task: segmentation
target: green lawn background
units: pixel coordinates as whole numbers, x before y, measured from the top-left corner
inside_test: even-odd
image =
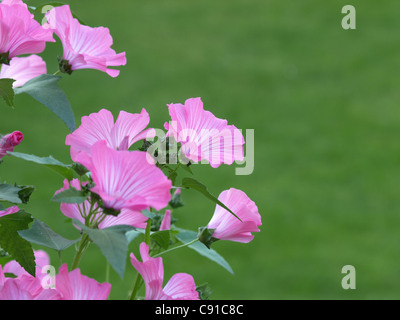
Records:
[[[233,276],[219,266],[185,248],[164,256],[165,281],[178,271],[192,274],[198,284],[208,282],[213,290],[212,299],[397,299],[400,288],[399,180],[400,176],[400,101],[398,73],[400,65],[399,18],[400,2],[392,0],[385,1],[384,5],[371,0],[359,2],[335,1],[201,0],[175,0],[117,1],[66,1],[75,13],[90,26],[106,26],[110,28],[116,52],[126,51],[128,63],[115,80],[97,70],[76,71],[70,76],[64,75],[60,85],[66,92],[73,108],[78,126],[82,116],[107,108],[117,117],[119,111],[139,112],[144,106],[151,116],[151,126],[159,128],[169,119],[166,103],[182,103],[189,97],[202,97],[206,109],[242,129],[255,129],[255,171],[249,176],[236,176],[234,166],[223,166],[217,169],[206,166],[193,166],[196,177],[215,195],[231,187],[242,189],[258,206],[263,222],[261,230],[250,244],[216,242],[214,248],[228,260],[235,272]],[[51,155],[66,163],[70,162],[69,149],[64,143],[69,129],[48,110],[27,96],[16,96],[16,108],[10,108],[0,101],[0,132],[22,131],[26,137],[16,151],[45,156]],[[0,179],[37,187],[25,209],[66,237],[77,237],[77,231],[65,222],[57,204],[48,200],[62,185],[62,179],[50,170],[19,159],[6,158],[0,169]],[[185,207],[175,211],[178,226],[194,230],[210,221],[215,206],[195,192],[183,192]],[[82,260],[81,267],[83,273],[102,282],[105,278],[106,262],[97,248],[92,246]],[[129,264],[123,281],[111,270],[110,277],[114,284],[110,298],[122,299],[127,296],[135,277],[135,272]],[[357,29],[344,31],[341,26],[341,7],[352,3],[357,9]],[[341,268],[349,263],[357,269],[357,290],[343,290]],[[58,41],[48,46],[42,55],[48,63],[48,73],[57,71],[57,56],[63,53]],[[73,254],[72,248],[63,254],[63,262],[69,262]],[[51,251],[52,263],[58,267],[60,263],[55,253]],[[29,1],[32,6],[43,2]]]

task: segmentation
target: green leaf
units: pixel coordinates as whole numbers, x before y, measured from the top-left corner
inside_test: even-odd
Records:
[[[203,283],[203,284],[196,286],[196,290],[199,294],[199,299],[202,300],[209,300],[210,297],[213,291],[212,290],[208,283]]]
[[[158,245],[165,250],[168,249],[168,248],[170,244],[170,231],[168,230],[164,230],[162,231],[158,231],[151,233],[151,237],[150,235],[151,240],[155,242]]]
[[[75,204],[79,204],[84,202],[88,197],[82,190],[78,190],[74,187],[70,187],[70,188],[65,190],[58,193],[53,196],[52,201],[63,203]]]
[[[16,204],[27,203],[29,200],[29,198],[32,193],[34,189],[32,186],[14,186],[7,184],[0,184],[0,201],[5,201]]]
[[[102,229],[92,229],[84,225],[79,221],[74,219],[73,223],[83,230],[89,237],[98,247],[107,260],[117,273],[123,278],[125,270],[126,264],[126,260],[128,252],[128,240],[126,234],[134,229],[132,226],[124,225],[118,225]]]
[[[63,251],[79,240],[80,239],[74,240],[69,240],[64,238],[60,235],[53,231],[49,226],[42,222],[36,219],[35,218],[33,224],[30,229],[19,231],[18,230],[18,234],[24,239],[30,242],[50,248],[54,249],[59,252]]]
[[[14,106],[14,98],[15,94],[14,90],[12,86],[14,81],[16,80],[12,79],[2,78],[4,79],[0,79],[0,96],[3,97],[3,98],[7,104],[7,105],[11,107]]]
[[[188,246],[188,247],[194,250],[201,255],[220,265],[221,266],[232,274],[234,273],[231,267],[227,261],[219,254],[215,250],[207,248],[202,242],[196,242]],[[176,228],[180,232],[176,236],[178,240],[185,244],[191,242],[197,238],[197,233],[193,231]]]
[[[55,113],[67,126],[72,131],[76,129],[74,115],[71,106],[63,90],[59,88],[57,82],[62,78],[59,76],[45,74],[34,78],[29,81],[22,86],[14,90],[16,94],[26,93]]]
[[[22,210],[13,214],[6,215],[0,218],[0,246],[11,255],[13,259],[17,261],[27,272],[33,276],[35,276],[35,259],[32,247],[28,241],[19,236],[18,231],[25,230],[32,221],[31,215]]]
[[[21,189],[15,186],[10,185],[6,184],[0,184],[0,201],[7,201],[16,204],[22,203],[21,199],[20,199],[18,194]]]
[[[17,152],[8,152],[8,154],[21,159],[31,162],[46,166],[48,168],[56,172],[62,176],[70,181],[73,179],[74,175],[74,170],[72,166],[73,165],[67,165],[57,160],[51,156],[47,157],[39,157],[34,155],[21,153]]]
[[[198,181],[192,178],[187,177],[182,180],[182,187],[189,188],[193,189],[203,194],[207,198],[217,204],[223,208],[228,211],[238,219],[242,221],[239,217],[220,201],[214,196],[210,194],[206,186]]]
[[[34,187],[30,186],[24,186],[19,188],[21,188],[21,189],[18,193],[18,195],[21,201],[25,204],[29,202],[30,197],[34,190]]]
[[[139,236],[142,235],[144,236],[144,232],[139,229],[137,230],[131,230],[127,232],[126,233],[125,235],[127,239],[128,243],[129,244]]]

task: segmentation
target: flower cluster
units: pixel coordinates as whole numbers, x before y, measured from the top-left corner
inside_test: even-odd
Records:
[[[191,164],[205,163],[213,168],[244,160],[244,137],[238,128],[205,109],[201,97],[186,99],[184,104],[176,103],[168,104],[170,119],[163,124],[167,134],[159,135],[160,130],[149,128],[150,116],[144,108],[138,114],[120,110],[117,119],[107,108],[83,117],[80,126],[65,137],[65,144],[69,147],[73,164],[65,165],[50,157],[46,159],[18,154],[23,158],[52,167],[65,178],[60,189],[55,192],[53,198],[60,202],[60,210],[80,232],[80,238],[75,241],[67,241],[44,224],[35,221],[29,230],[26,225],[17,233],[20,238],[55,249],[54,243],[63,239],[63,247],[79,241],[72,264],[63,263],[54,277],[55,287],[46,287],[47,275],[43,271],[49,264],[49,256],[43,251],[34,251],[36,269],[30,272],[15,259],[0,267],[0,299],[57,300],[103,300],[109,298],[111,283],[101,283],[82,274],[78,266],[85,251],[94,242],[110,263],[122,277],[125,269],[120,267],[129,255],[132,266],[137,272],[137,279],[129,297],[136,300],[141,283],[145,284],[145,300],[194,300],[202,298],[193,276],[187,273],[175,273],[164,286],[163,254],[180,248],[196,246],[202,250],[209,250],[212,244],[219,240],[247,243],[254,239],[253,232],[260,232],[261,218],[257,206],[242,190],[232,188],[222,191],[217,199],[208,192],[204,185],[193,179],[177,183],[177,177],[184,169],[192,174]],[[34,78],[47,73],[45,62],[36,54],[43,51],[47,42],[54,41],[53,32],[61,40],[64,52],[59,61],[59,72],[71,74],[74,70],[91,68],[102,71],[113,77],[118,76],[119,71],[109,67],[126,65],[125,53],[117,53],[111,48],[113,41],[108,29],[103,27],[93,28],[81,24],[72,14],[68,5],[56,7],[46,13],[47,23],[42,26],[35,21],[27,6],[20,0],[3,0],[0,5],[0,78],[14,79],[13,88],[19,88]],[[199,190],[217,205],[208,223],[199,228],[193,239],[179,237],[181,229],[175,227],[174,210],[182,206],[181,194],[188,189]],[[0,138],[0,160],[23,140],[22,132],[16,131]],[[15,203],[26,203],[26,189],[0,184],[12,193],[5,199],[10,202],[21,196]],[[22,213],[17,205],[4,208],[0,203],[0,220]],[[137,245],[140,257],[127,249],[133,239],[139,239]],[[159,155],[168,153],[168,161],[161,163]],[[179,156],[179,161],[171,161],[173,155]],[[32,54],[27,57],[17,57],[23,54]],[[0,233],[0,247],[3,240]]]

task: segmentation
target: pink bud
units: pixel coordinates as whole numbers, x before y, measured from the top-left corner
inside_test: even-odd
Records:
[[[23,134],[19,131],[15,131],[12,133],[8,134],[4,136],[0,139],[0,159],[7,154],[8,151],[13,151],[14,147],[20,144],[24,138]]]
[[[166,210],[164,217],[160,226],[160,231],[166,230],[170,230],[171,226],[171,210]]]
[[[0,217],[10,214],[12,214],[18,212],[19,210],[18,206],[14,206],[10,207],[4,210],[0,210]]]

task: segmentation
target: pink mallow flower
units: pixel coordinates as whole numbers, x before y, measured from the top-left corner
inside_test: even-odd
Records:
[[[107,68],[110,66],[120,66],[126,64],[126,56],[125,52],[117,54],[112,48],[113,41],[108,28],[102,27],[93,28],[80,24],[79,21],[72,16],[69,5],[65,5],[52,9],[45,14],[48,21],[49,28],[53,28],[54,31],[61,40],[63,47],[63,60],[60,64],[60,71],[70,73],[75,70],[82,69],[96,69],[105,72],[113,77],[118,76],[120,71],[115,69]]]
[[[148,218],[140,212],[127,209],[122,209],[118,216],[107,215],[98,225],[98,228],[101,229],[109,227],[116,225],[129,225],[138,228],[146,228],[146,222]],[[77,204],[61,203],[60,208],[61,212],[67,217],[72,219],[76,219],[85,225],[85,219],[89,213],[89,211],[91,206],[90,199],[81,204]],[[55,193],[55,194],[68,189],[72,187],[78,190],[81,190],[81,185],[79,179],[74,179],[70,182],[65,178],[63,187]],[[93,221],[100,219],[104,212],[96,205],[92,209],[97,211]]]
[[[40,250],[34,251],[36,268],[35,277],[34,277],[27,272],[20,265],[17,261],[13,260],[5,264],[3,270],[0,265],[0,300],[59,300],[63,297],[56,290],[43,288],[42,281],[47,274],[47,273],[42,272],[42,268],[50,264],[50,260],[48,255],[45,251]],[[17,278],[9,278],[5,277],[6,272],[8,274],[14,274]]]
[[[152,207],[159,210],[167,206],[171,198],[170,191],[172,184],[158,167],[154,165],[154,161],[146,152],[136,151],[118,151],[108,147],[107,142],[103,140],[96,143],[92,147],[89,155],[83,151],[76,156],[76,162],[80,163],[90,171],[95,187],[89,189],[100,196],[103,202],[105,208],[120,210],[126,208],[139,211]]]
[[[27,82],[32,79],[43,74],[47,73],[46,63],[44,62],[42,58],[36,55],[32,55],[27,57],[16,57],[11,60],[9,65],[2,65],[0,73],[0,78],[8,78],[16,80],[13,84],[13,88],[23,86]]]
[[[204,110],[202,102],[200,98],[192,98],[185,101],[185,105],[179,104],[169,104],[168,106],[171,119],[171,123],[165,123],[164,127],[168,131],[167,135],[174,137],[177,142],[181,144],[181,153],[188,159],[197,162],[204,160],[208,161],[212,167],[219,167],[222,163],[230,165],[235,161],[241,161],[245,158],[243,149],[244,139],[242,133],[235,126],[227,124],[227,120],[220,119],[216,117],[210,112]]]
[[[22,141],[24,137],[22,133],[19,131],[14,131],[13,133],[7,134],[0,138],[0,159],[6,155],[8,151],[12,152],[13,151],[15,146],[19,145]]]
[[[27,5],[20,0],[5,0],[0,3],[0,63],[4,63],[8,64],[11,59],[19,55],[28,54],[41,53],[45,48],[47,42],[54,42],[53,35],[53,31],[42,27],[34,18],[34,17],[29,11]]]
[[[130,256],[132,265],[142,276],[146,287],[145,300],[199,300],[199,295],[196,290],[196,286],[193,277],[186,273],[178,273],[172,276],[163,289],[164,271],[162,257],[154,258],[150,257],[149,252],[149,248],[147,244],[143,242],[140,246],[140,253],[143,262],[139,262],[132,252]]]
[[[121,110],[115,124],[113,114],[106,109],[102,109],[97,113],[93,113],[87,116],[82,117],[81,123],[80,127],[66,137],[66,145],[71,145],[71,157],[75,162],[76,155],[80,152],[90,153],[91,147],[97,142],[103,140],[107,142],[108,147],[118,150],[128,150],[133,143],[146,138],[153,138],[155,134],[155,129],[146,129],[150,121],[150,117],[144,108],[140,114],[132,114]]]
[[[66,264],[63,264],[60,268],[58,273],[56,277],[56,289],[62,297],[62,300],[107,300],[110,293],[111,288],[111,284],[105,282],[101,284],[95,280],[81,274],[80,269],[75,269],[69,272]]]
[[[214,230],[211,237],[221,240],[228,240],[245,243],[250,242],[254,237],[250,232],[257,232],[261,231],[257,228],[261,225],[261,218],[256,205],[243,191],[232,188],[231,189],[223,191],[218,198],[221,202],[236,214],[242,221],[238,219],[228,211],[217,205],[213,216],[207,226],[208,230]]]
[[[40,250],[35,252],[36,276],[34,277],[29,274],[15,261],[8,262],[3,269],[0,264],[0,300],[107,300],[111,289],[111,284],[107,283],[100,284],[95,280],[81,274],[80,270],[76,269],[69,272],[66,263],[59,268],[59,273],[55,275],[54,288],[44,288],[43,283],[47,274],[42,268],[48,266],[50,262],[49,257],[46,252]],[[4,276],[7,273],[15,274],[16,278],[9,278]]]

